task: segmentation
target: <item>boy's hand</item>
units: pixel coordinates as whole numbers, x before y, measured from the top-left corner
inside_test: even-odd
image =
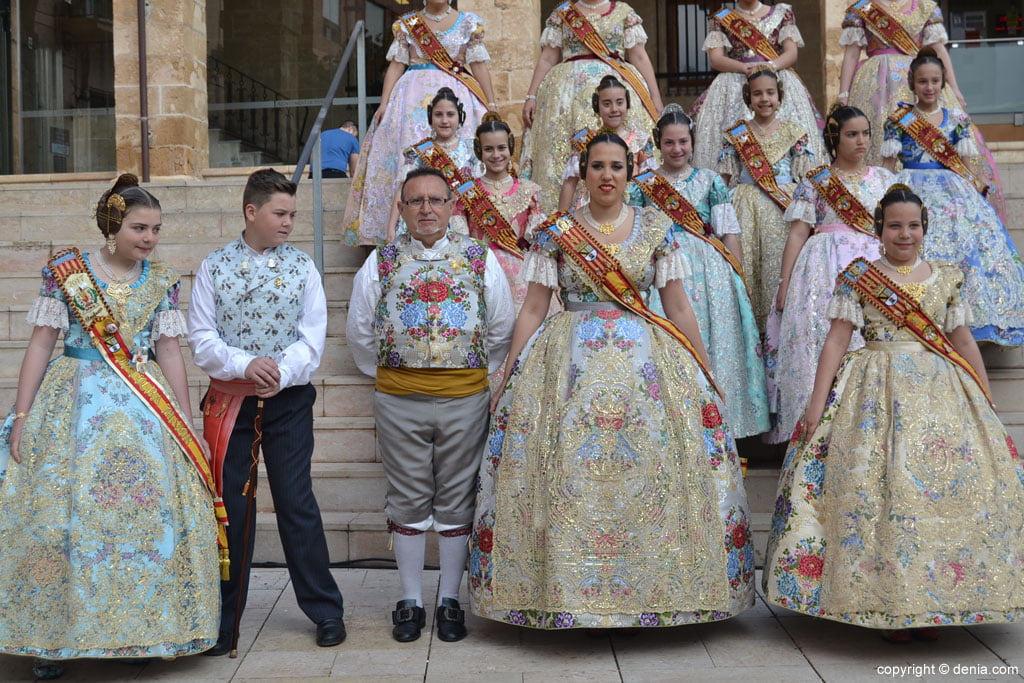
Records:
[[[257,357],[250,362],[245,371],[245,378],[255,383],[258,396],[272,389],[274,394],[279,390],[280,377],[280,372],[276,363],[273,359],[266,357]]]

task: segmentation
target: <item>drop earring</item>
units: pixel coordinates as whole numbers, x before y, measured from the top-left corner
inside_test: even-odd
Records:
[[[110,254],[114,255],[116,248],[116,238],[115,234],[108,234],[106,241],[106,247]]]

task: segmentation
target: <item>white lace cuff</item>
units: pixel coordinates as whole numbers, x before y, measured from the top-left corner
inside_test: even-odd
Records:
[[[828,306],[826,315],[828,319],[838,319],[845,320],[853,324],[857,329],[861,328],[864,324],[863,310],[855,298],[849,295],[838,294],[833,296]]]
[[[563,182],[570,178],[579,178],[579,163],[580,159],[579,155],[573,154],[567,162],[561,178]]]
[[[642,45],[648,43],[648,36],[641,23],[636,24],[625,28],[622,45],[625,50],[631,49],[637,45]]]
[[[798,27],[794,24],[791,24],[781,27],[778,37],[778,43],[781,45],[786,39],[792,39],[798,48],[803,48],[805,45]]]
[[[944,331],[948,334],[952,332],[960,326],[969,325],[973,322],[973,317],[969,305],[963,301],[947,308],[946,317],[944,323]]]
[[[898,157],[902,150],[902,142],[897,138],[891,138],[884,141],[881,147],[880,154],[882,158],[894,158]]]
[[[805,200],[794,200],[785,211],[784,216],[784,220],[788,222],[799,220],[804,222],[813,227],[816,223],[816,209],[812,202]]]
[[[69,321],[67,307],[64,303],[54,298],[46,296],[38,296],[34,302],[26,317],[27,322],[31,325],[56,328],[66,333],[69,328]]]
[[[386,62],[396,61],[406,65],[410,64],[410,56],[408,46],[403,40],[396,39],[391,44],[386,55]]]
[[[851,45],[857,45],[862,47],[866,47],[867,43],[865,31],[864,27],[848,27],[843,29],[839,41],[839,45],[844,48]]]
[[[726,175],[730,176],[730,187],[735,187],[738,183],[739,177],[743,170],[740,160],[737,155],[732,153],[728,150],[723,150],[720,156],[715,170],[721,175]]]
[[[656,269],[654,286],[659,289],[663,287],[671,280],[681,280],[690,275],[689,265],[683,253],[683,249],[676,249],[668,254],[658,259],[655,264]]]
[[[732,47],[727,36],[722,31],[716,30],[711,30],[707,35],[701,49],[706,52],[716,48],[723,48],[728,50]]]
[[[157,312],[152,323],[151,337],[154,342],[160,337],[163,336],[174,338],[187,336],[188,329],[185,318],[181,311],[176,309]]]
[[[731,203],[722,203],[711,208],[711,224],[714,234],[719,237],[724,235],[733,234],[741,234],[742,230],[736,214],[735,209]]]
[[[490,57],[485,45],[481,42],[475,44],[471,44],[467,49],[465,55],[465,60],[467,64],[490,61]]]
[[[957,143],[955,147],[957,152],[961,157],[966,158],[977,156],[979,152],[972,135],[969,131],[968,134],[961,138]]]
[[[945,45],[948,41],[948,34],[943,23],[936,23],[925,27],[923,31],[921,44],[925,46],[932,45],[937,43]]]
[[[522,279],[527,282],[535,282],[554,290],[558,290],[558,265],[556,260],[541,255],[536,252],[532,251],[525,255],[522,267]]]
[[[541,35],[540,42],[541,47],[550,47],[558,49],[562,49],[562,35],[560,27],[550,26],[546,26]]]

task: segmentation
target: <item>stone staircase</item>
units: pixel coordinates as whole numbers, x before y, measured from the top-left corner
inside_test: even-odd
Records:
[[[246,167],[253,167],[274,165],[281,163],[267,153],[251,146],[232,136],[224,130],[217,128],[209,128],[209,161],[211,168]]]
[[[372,404],[373,381],[359,373],[347,348],[344,331],[352,278],[364,258],[364,251],[341,245],[339,228],[350,180],[324,180],[325,280],[329,311],[328,338],[322,365],[314,380],[318,393],[315,411],[316,446],[312,465],[314,488],[321,507],[333,562],[373,557],[390,558],[383,511],[385,479],[376,449]],[[109,183],[95,180],[3,183],[0,178],[0,354],[0,411],[4,412],[13,404],[20,364],[31,329],[23,320],[39,289],[39,270],[51,253],[72,244],[84,250],[98,249],[103,241],[91,217],[93,204]],[[235,175],[219,169],[203,180],[178,179],[154,182],[147,186],[163,203],[163,232],[155,257],[172,265],[182,276],[182,306],[187,309],[194,273],[207,253],[237,237],[243,226],[240,207],[246,169]],[[1001,417],[1018,444],[1024,445],[1024,349],[983,349]],[[1008,193],[1009,221],[1016,244],[1024,247],[1024,144],[1005,142],[997,157]],[[758,554],[763,553],[778,478],[778,463],[757,459],[747,479]],[[268,485],[261,479],[258,506],[256,561],[283,561]],[[299,211],[291,243],[312,253],[312,185],[304,180],[298,194]],[[192,363],[188,347],[183,345],[193,406],[197,407],[207,379]],[[436,563],[435,543],[428,543],[427,563]]]

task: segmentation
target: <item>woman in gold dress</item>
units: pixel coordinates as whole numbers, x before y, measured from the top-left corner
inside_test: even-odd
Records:
[[[470,561],[470,586],[474,612],[489,619],[541,629],[669,626],[726,619],[752,606],[753,557],[746,500],[734,439],[722,418],[720,399],[701,369],[708,361],[682,281],[686,264],[668,218],[657,208],[642,209],[625,206],[622,197],[632,171],[626,143],[615,134],[601,133],[591,141],[581,161],[581,173],[592,202],[571,216],[558,213],[542,225],[522,268],[530,287],[513,335],[505,391],[495,393],[495,408],[482,467]],[[627,279],[642,291],[658,286],[666,315],[688,336],[695,352],[687,353],[681,340],[612,296],[565,244],[567,233],[583,239],[591,256],[610,255]],[[566,310],[544,320],[554,291],[561,291]]]
[[[989,386],[981,357],[968,325],[971,315],[960,294],[965,277],[954,265],[920,259],[919,251],[927,229],[927,216],[920,199],[902,184],[889,189],[875,212],[875,228],[884,248],[879,261],[855,260],[839,278],[828,312],[832,322],[819,362],[814,388],[800,433],[790,445],[781,475],[763,577],[768,602],[814,616],[886,630],[886,638],[897,642],[938,637],[937,626],[1024,620],[1024,475],[1016,449],[989,400]],[[867,346],[846,355],[854,328],[861,330]]]

